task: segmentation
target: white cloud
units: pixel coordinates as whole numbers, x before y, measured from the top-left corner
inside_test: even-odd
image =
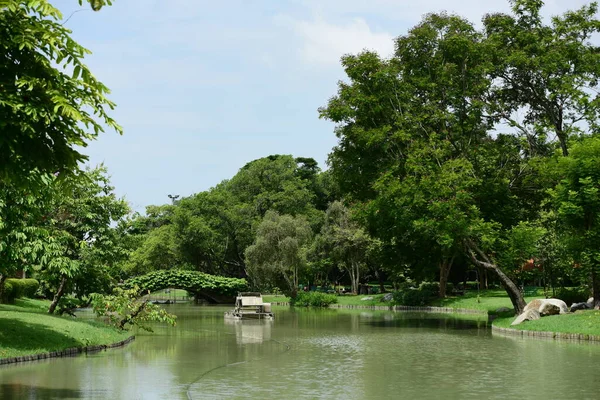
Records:
[[[314,66],[337,66],[342,55],[350,53],[357,53],[365,49],[375,51],[385,57],[391,56],[394,50],[393,35],[385,32],[375,32],[363,18],[354,18],[347,22],[339,24],[329,23],[319,16],[309,20],[302,20],[294,19],[288,16],[278,16],[275,21],[280,25],[290,27],[302,42],[298,50],[299,56],[306,64]]]

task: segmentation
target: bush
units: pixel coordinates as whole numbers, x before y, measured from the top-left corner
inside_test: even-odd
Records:
[[[393,302],[398,305],[409,306],[424,306],[430,304],[431,301],[439,295],[439,282],[422,282],[418,287],[414,287],[409,284],[404,284],[400,286],[399,290],[393,293]],[[451,285],[446,290],[452,290]]]
[[[561,288],[556,291],[556,298],[563,300],[569,307],[574,303],[582,302],[586,302],[590,296],[589,294],[589,290],[585,288],[579,287],[574,288]]]
[[[10,280],[6,280],[4,283],[4,289],[3,287],[2,297],[0,298],[0,302],[5,303],[9,303],[13,302],[15,298],[14,295],[14,289],[13,285],[8,281]]]
[[[34,297],[35,294],[39,286],[39,282],[34,279],[8,279],[5,281],[2,302],[8,303],[12,303],[16,299],[24,297]]]
[[[291,299],[291,304],[295,306],[304,307],[327,307],[331,304],[337,303],[337,296],[333,294],[329,294],[321,292],[299,292],[295,299]]]

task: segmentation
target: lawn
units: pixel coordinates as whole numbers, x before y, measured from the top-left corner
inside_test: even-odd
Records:
[[[566,333],[587,334],[600,336],[600,310],[585,310],[567,314],[557,315],[544,317],[538,320],[532,321],[527,321],[515,326],[510,326],[515,317],[494,319],[493,325],[498,327],[505,328],[510,328],[522,330],[555,332]]]
[[[462,296],[448,297],[444,299],[437,299],[430,305],[434,306],[467,309],[472,309],[486,311],[489,313],[494,314],[497,309],[504,307],[512,309],[513,307],[511,302],[507,295],[506,291],[502,290],[483,290],[478,293],[477,291],[471,291],[467,292]],[[539,298],[545,298],[542,289],[538,289],[533,295],[525,298],[526,302]]]
[[[43,353],[91,345],[106,345],[124,340],[132,334],[128,332],[123,332],[99,322],[68,317],[55,316],[46,314],[49,305],[48,301],[25,299],[18,299],[14,305],[0,305],[0,358],[4,358]]]

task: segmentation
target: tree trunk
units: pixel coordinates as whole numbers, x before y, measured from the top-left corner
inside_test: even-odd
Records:
[[[494,263],[490,260],[476,244],[471,241],[467,241],[466,244],[469,255],[472,261],[477,265],[493,272],[497,275],[500,281],[510,298],[517,315],[521,314],[526,305],[523,295],[515,283]],[[480,260],[477,256],[481,258]]]
[[[592,266],[592,294],[594,301],[594,309],[600,309],[600,280],[596,272],[596,268]]]
[[[384,282],[382,275],[380,274],[378,270],[375,270],[375,274],[379,284],[380,293],[385,293],[385,289]]]
[[[351,263],[350,266],[350,276],[351,280],[352,294],[357,295],[358,295],[358,285],[360,280],[359,275],[359,268],[355,263]]]
[[[4,293],[4,284],[7,277],[5,274],[1,274],[3,275],[0,275],[0,302],[2,302],[2,300]]]
[[[454,257],[450,258],[452,259],[444,258],[440,263],[440,269],[439,292],[439,298],[446,298],[446,291],[448,278],[450,270],[454,261]]]
[[[53,314],[58,304],[64,293],[65,287],[67,280],[67,278],[64,274],[61,279],[61,282],[57,291],[53,298],[53,300],[49,308],[48,312],[49,314]]]

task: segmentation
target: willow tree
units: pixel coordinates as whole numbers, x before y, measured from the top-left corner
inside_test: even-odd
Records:
[[[267,211],[258,228],[254,244],[248,247],[245,252],[248,272],[251,277],[260,284],[267,282],[273,282],[277,284],[286,284],[281,290],[293,298],[297,295],[300,277],[307,265],[306,257],[312,234],[311,227],[303,216],[294,217],[289,215],[280,215],[274,211]]]

